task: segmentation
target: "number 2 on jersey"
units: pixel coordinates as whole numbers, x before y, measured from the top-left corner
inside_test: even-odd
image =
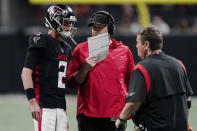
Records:
[[[63,83],[63,78],[67,77],[66,76],[67,64],[67,62],[63,61],[59,61],[59,69],[63,66],[64,67],[64,71],[63,72],[59,71],[58,74],[58,88],[65,88],[65,83]]]

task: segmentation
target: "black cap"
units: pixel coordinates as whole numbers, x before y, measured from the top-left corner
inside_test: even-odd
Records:
[[[109,24],[109,22],[107,16],[108,15],[101,14],[97,14],[92,17],[91,18],[89,23],[88,26],[92,26],[94,24],[101,24],[105,25]]]

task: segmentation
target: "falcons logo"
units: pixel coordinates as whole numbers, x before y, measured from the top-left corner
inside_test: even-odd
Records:
[[[48,9],[50,20],[52,21],[54,18],[55,17],[62,15],[66,15],[68,12],[63,11],[62,9],[56,6],[52,6],[52,7]],[[63,13],[63,14],[60,13],[64,12]]]

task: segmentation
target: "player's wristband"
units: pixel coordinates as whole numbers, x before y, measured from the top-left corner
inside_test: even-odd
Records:
[[[26,95],[28,100],[33,99],[31,98],[36,98],[35,93],[35,89],[33,88],[29,88],[25,90]]]
[[[119,117],[117,118],[122,122],[126,122],[126,120],[122,119]]]
[[[190,109],[191,107],[191,101],[187,101],[187,108]]]

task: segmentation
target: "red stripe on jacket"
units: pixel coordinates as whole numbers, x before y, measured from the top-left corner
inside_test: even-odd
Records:
[[[148,72],[145,67],[144,67],[140,64],[139,64],[135,66],[135,69],[139,69],[142,73],[145,79],[145,81],[147,88],[147,95],[149,93],[151,86],[151,80]]]

